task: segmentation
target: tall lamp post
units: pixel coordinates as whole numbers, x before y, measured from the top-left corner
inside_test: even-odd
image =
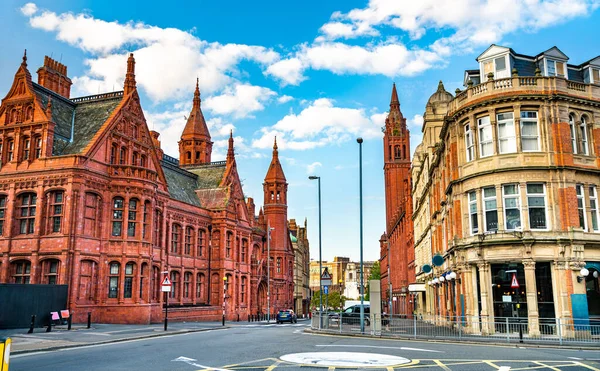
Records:
[[[318,180],[318,198],[319,220],[319,292],[320,296],[319,305],[319,329],[323,328],[322,327],[322,317],[323,304],[322,281],[322,259],[321,252],[322,254],[321,221],[321,185],[320,180],[322,179],[318,176],[309,176],[309,180]]]
[[[268,221],[267,224],[267,321],[269,324],[270,320],[270,267],[270,249],[271,231],[275,229],[270,227],[270,221]]]
[[[361,333],[364,333],[364,273],[363,266],[363,211],[362,188],[362,148],[363,138],[357,138],[357,142],[359,145],[359,194],[360,216],[360,224],[359,228],[360,232],[360,297],[361,301],[360,312],[360,323]]]
[[[223,298],[223,302],[222,309],[223,307],[222,322],[223,327],[225,324],[226,307],[225,305],[226,301],[227,283],[227,276],[225,276],[223,277],[224,285]]]

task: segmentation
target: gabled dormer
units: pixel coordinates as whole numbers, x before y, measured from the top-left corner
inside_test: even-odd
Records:
[[[568,78],[567,63],[569,59],[566,55],[555,46],[536,56],[537,67],[542,71],[542,75],[551,77],[554,76],[564,78]]]
[[[583,77],[585,83],[600,85],[600,56],[599,56],[587,62],[582,65]]]
[[[512,56],[516,53],[511,49],[493,44],[475,59],[479,62],[479,74],[481,82],[486,82],[490,73],[493,73],[494,79],[510,78],[513,64]]]

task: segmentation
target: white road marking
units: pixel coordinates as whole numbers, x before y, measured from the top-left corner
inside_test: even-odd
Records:
[[[512,368],[508,366],[500,366],[499,370],[497,371],[508,371]]]
[[[111,334],[107,333],[100,333],[88,332],[84,332],[81,334],[91,335],[104,336],[108,336],[108,337],[112,336]]]
[[[352,367],[371,367],[375,366],[382,367],[394,366],[409,363],[409,359],[401,357],[383,354],[348,352],[310,352],[308,353],[299,353],[283,355],[279,358],[284,361],[303,365],[322,366],[337,367],[341,366]]]
[[[410,351],[421,351],[428,352],[445,353],[442,351],[432,350],[416,348],[404,347],[397,347],[383,346],[361,345],[339,345],[335,344],[337,345],[314,345],[317,347],[346,347],[367,348],[389,349],[409,350]]]
[[[199,367],[216,371],[230,371],[224,369],[216,368],[195,363],[196,359],[193,359],[186,357],[181,356],[176,359],[172,360],[172,362],[183,362],[190,365],[197,367]]]
[[[574,360],[582,360],[582,358],[574,357],[566,357]]]

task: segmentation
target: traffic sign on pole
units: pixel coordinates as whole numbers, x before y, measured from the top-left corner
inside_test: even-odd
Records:
[[[330,286],[332,283],[331,275],[329,273],[327,269],[328,268],[325,268],[321,276],[321,285],[324,286]]]
[[[172,283],[169,279],[168,276],[165,275],[165,276],[161,284],[161,291],[164,292],[170,292],[172,287]]]
[[[327,296],[328,292],[328,287],[330,286],[325,285],[324,287],[323,285],[324,294],[326,294]]]

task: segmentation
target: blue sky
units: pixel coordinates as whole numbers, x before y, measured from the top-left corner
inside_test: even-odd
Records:
[[[39,1],[33,2],[7,0],[0,2],[0,27],[3,49],[0,55],[0,89],[7,93],[26,47],[32,74],[48,54],[65,64],[74,83],[72,96],[83,95],[122,89],[128,52],[135,52],[137,80],[148,125],[161,133],[162,146],[167,154],[178,157],[177,143],[191,105],[196,76],[200,79],[203,109],[214,142],[213,161],[225,158],[228,131],[234,129],[238,166],[246,195],[262,206],[262,184],[271,156],[273,138],[276,134],[284,169],[289,183],[289,216],[301,222],[307,217],[312,258],[318,258],[317,183],[306,178],[312,174],[322,176],[323,258],[327,261],[338,255],[359,259],[358,148],[355,139],[363,136],[365,260],[376,260],[379,255],[378,239],[385,230],[384,190],[381,128],[389,105],[392,81],[397,83],[402,109],[411,130],[412,151],[420,141],[422,116],[427,100],[442,79],[450,93],[462,84],[463,70],[477,67],[475,58],[492,43],[513,47],[518,53],[534,55],[555,45],[570,57],[570,63],[578,64],[600,54],[597,31],[599,0],[423,0],[416,2],[399,0],[260,1],[209,2],[205,1]]]

